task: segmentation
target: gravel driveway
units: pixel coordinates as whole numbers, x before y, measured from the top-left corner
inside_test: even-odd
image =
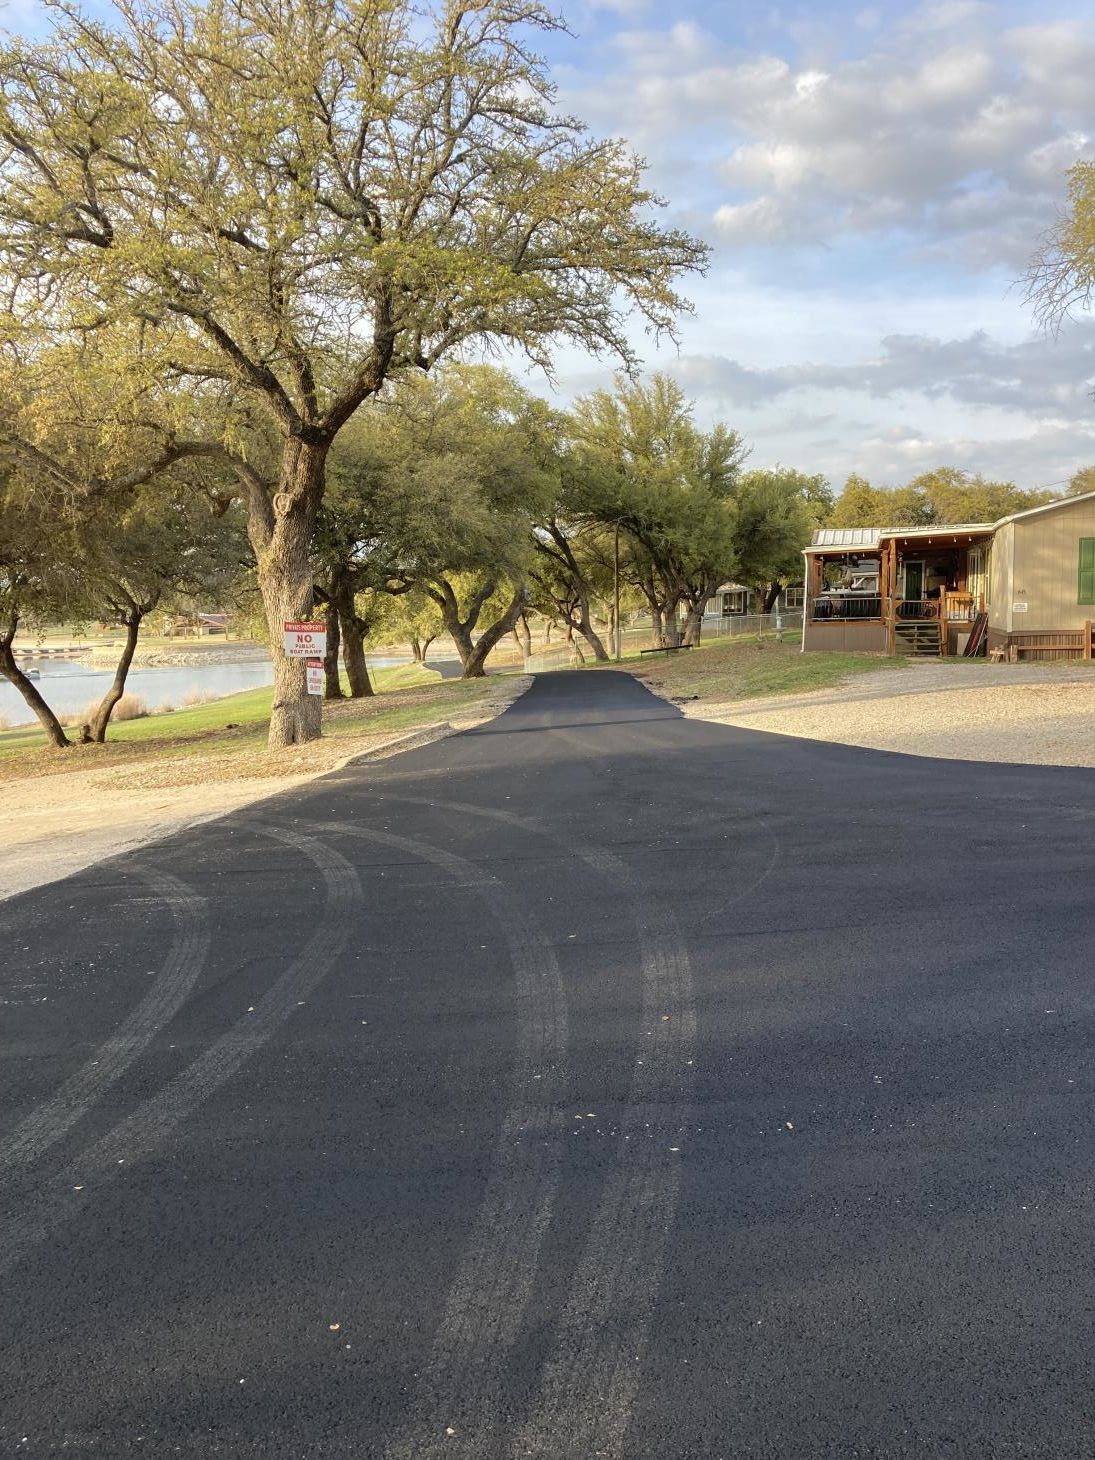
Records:
[[[956,661],[911,662],[908,667],[855,678],[836,688],[796,696],[718,703],[703,700],[681,706],[688,716],[769,732],[932,757],[1008,763],[1095,766],[1095,667],[1079,663],[1002,665]]]

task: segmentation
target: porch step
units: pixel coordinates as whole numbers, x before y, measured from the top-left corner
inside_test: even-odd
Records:
[[[895,649],[897,653],[917,657],[941,657],[941,644],[940,625],[937,620],[898,621],[895,627]]]

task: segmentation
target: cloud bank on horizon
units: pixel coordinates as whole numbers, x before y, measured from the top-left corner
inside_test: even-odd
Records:
[[[551,55],[563,103],[599,131],[624,135],[649,161],[654,184],[670,201],[670,215],[714,245],[712,271],[692,289],[697,314],[682,325],[680,350],[647,348],[647,364],[674,372],[708,418],[720,414],[755,443],[754,461],[791,464],[841,480],[852,470],[891,483],[943,462],[1032,485],[1058,482],[1095,458],[1095,323],[1080,318],[1051,338],[1035,328],[1021,282],[1040,240],[1064,203],[1066,168],[1095,152],[1095,23],[1088,7],[1051,0],[1042,5],[955,0],[918,4],[727,5],[711,0],[577,2],[567,13],[579,41],[553,44]],[[560,375],[565,395],[606,381],[610,373],[568,356]]]

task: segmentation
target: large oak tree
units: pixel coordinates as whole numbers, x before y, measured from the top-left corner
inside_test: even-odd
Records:
[[[626,318],[635,310],[656,330],[668,329],[683,304],[674,287],[679,271],[703,265],[704,246],[655,222],[640,163],[619,141],[591,141],[579,123],[556,112],[550,79],[530,44],[560,23],[535,0],[456,0],[413,6],[406,0],[311,0],[306,4],[267,5],[264,0],[116,0],[110,21],[93,19],[68,2],[50,8],[52,32],[45,41],[8,41],[0,52],[0,265],[12,289],[8,338],[114,332],[127,344],[118,365],[174,392],[225,388],[247,403],[248,427],[271,432],[277,448],[271,471],[258,470],[233,438],[276,663],[272,745],[317,736],[321,702],[306,695],[303,664],[283,659],[278,646],[282,621],[311,615],[313,578],[309,552],[328,453],[340,430],[393,372],[430,367],[456,347],[502,339],[544,364],[556,337],[631,361]]]

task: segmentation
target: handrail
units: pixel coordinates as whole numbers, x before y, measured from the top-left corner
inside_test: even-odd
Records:
[[[939,600],[922,599],[895,599],[894,604],[894,609],[897,619],[903,621],[930,621],[940,618],[940,605]]]

